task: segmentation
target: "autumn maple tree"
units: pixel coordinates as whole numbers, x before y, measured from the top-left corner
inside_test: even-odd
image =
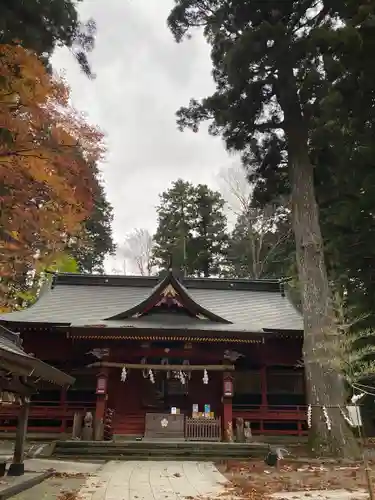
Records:
[[[25,273],[36,261],[40,262],[66,249],[70,241],[76,242],[79,237],[82,223],[90,213],[98,188],[98,183],[93,167],[100,159],[103,153],[103,135],[98,129],[88,124],[82,115],[71,107],[69,89],[63,79],[47,73],[43,64],[35,54],[17,45],[0,45],[0,267],[3,292],[9,289],[11,281],[20,273]]]

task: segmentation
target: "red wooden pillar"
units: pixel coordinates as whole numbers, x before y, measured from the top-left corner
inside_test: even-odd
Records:
[[[95,440],[103,440],[104,423],[104,419],[106,407],[107,397],[108,375],[108,369],[103,369],[97,376],[96,398],[95,419],[94,431],[95,435]]]
[[[265,415],[263,414],[268,411],[268,401],[267,394],[268,390],[267,383],[267,367],[268,366],[264,365],[261,368],[260,374],[261,382],[261,415]],[[260,433],[263,434],[264,430],[264,422],[262,417],[261,416],[260,425]]]
[[[223,405],[223,422],[224,436],[224,440],[229,442],[233,441],[233,411],[232,407],[233,389],[233,379],[230,373],[224,371],[223,378],[223,399],[222,397]]]
[[[298,419],[297,426],[297,434],[298,436],[302,436],[303,435],[302,422],[299,420]]]

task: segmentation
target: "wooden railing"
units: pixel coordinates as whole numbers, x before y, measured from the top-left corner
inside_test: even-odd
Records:
[[[306,430],[307,406],[247,405],[233,405],[233,420],[239,417],[250,422],[253,434],[304,435]],[[36,401],[31,403],[28,432],[59,433],[70,432],[75,412],[95,411],[95,402],[76,401],[76,402],[68,401],[62,405],[59,401]],[[186,439],[199,441],[211,440],[215,441],[221,439],[221,425],[214,424],[220,419],[195,419],[187,418],[185,427]],[[130,414],[116,414],[114,424],[114,433],[121,434],[142,435],[144,431],[144,412],[134,412]],[[2,406],[0,408],[0,431],[15,432],[19,409],[18,405]],[[273,427],[274,423],[279,424],[286,424],[285,428]],[[204,427],[197,424],[203,420]]]
[[[307,412],[307,406],[303,405],[237,405],[239,406],[233,405],[233,413],[237,417],[241,417],[249,420],[253,418],[265,420],[306,420]]]
[[[219,418],[214,419],[202,418],[185,418],[185,439],[189,441],[221,441],[222,434],[221,425],[221,419]]]
[[[95,402],[67,402],[63,404],[55,401],[36,401],[31,403],[29,415],[29,420],[28,431],[31,432],[53,433],[66,432],[71,425],[76,412],[86,413],[88,411],[95,412]],[[7,431],[12,432],[16,430],[17,421],[19,410],[19,405],[0,405],[0,431]]]
[[[233,419],[240,418],[249,421],[252,426],[252,434],[295,435],[300,436],[306,434],[305,424],[307,419],[307,406],[303,405],[239,405],[233,407]],[[293,425],[293,428],[277,429],[271,428],[274,423],[280,423]]]

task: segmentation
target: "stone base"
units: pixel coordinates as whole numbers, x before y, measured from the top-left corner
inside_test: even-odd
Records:
[[[272,467],[276,467],[276,466],[278,462],[278,457],[276,453],[270,451],[266,456],[264,460],[265,464]]]
[[[24,463],[11,463],[9,467],[8,474],[10,476],[20,476],[24,475],[25,471],[25,468]]]

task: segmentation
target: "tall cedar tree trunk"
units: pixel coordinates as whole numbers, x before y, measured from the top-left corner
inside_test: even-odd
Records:
[[[359,454],[358,446],[352,431],[343,418],[341,410],[346,411],[346,395],[344,378],[332,364],[332,357],[341,355],[332,349],[339,333],[335,320],[324,257],[324,250],[314,186],[314,169],[309,159],[308,150],[308,132],[300,106],[295,79],[292,70],[287,71],[285,65],[279,72],[279,100],[284,112],[285,131],[288,144],[289,173],[292,190],[292,210],[296,247],[297,266],[301,285],[304,323],[304,339],[303,350],[308,401],[312,406],[312,428],[310,432],[310,442],[312,450],[316,455],[332,454],[347,458],[358,458]],[[331,427],[327,423],[322,407],[326,407]]]

